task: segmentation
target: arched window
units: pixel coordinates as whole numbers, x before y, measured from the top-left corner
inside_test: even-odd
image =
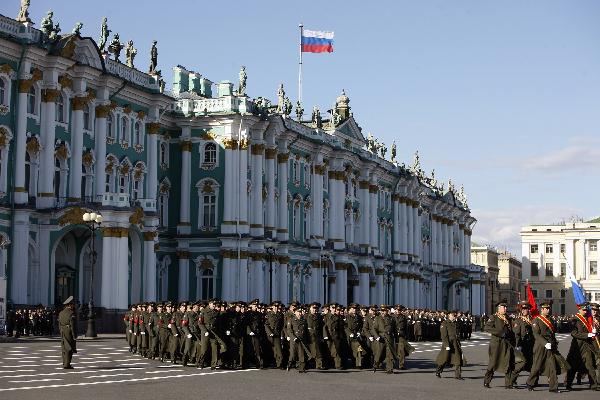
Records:
[[[7,93],[7,89],[6,84],[4,79],[0,78],[0,104],[8,105],[8,103],[7,99],[5,99]]]
[[[36,115],[36,101],[37,103],[36,95],[36,91],[35,87],[32,86],[29,91],[27,97],[27,110],[28,114]]]
[[[85,105],[83,111],[83,126],[84,130],[90,130],[90,110],[89,105]]]
[[[140,122],[138,121],[136,121],[134,127],[134,144],[137,145],[142,145],[141,126]]]
[[[203,193],[203,220],[202,225],[205,227],[216,227],[216,197],[214,193]]]
[[[161,166],[168,167],[169,161],[168,147],[168,143],[164,141],[160,143],[159,162]]]
[[[129,179],[130,165],[128,164],[123,163],[121,166],[119,173],[119,193],[123,194],[128,193],[129,193]]]
[[[329,204],[325,202],[323,206],[323,227],[324,239],[328,239],[329,237]]]
[[[212,143],[207,143],[204,148],[204,154],[203,163],[206,164],[215,164],[217,160],[217,151],[216,144],[211,142]]]
[[[122,141],[129,142],[128,127],[128,121],[127,117],[123,116],[121,119],[121,135],[120,140]]]
[[[303,224],[304,236],[305,240],[309,240],[310,238],[310,219],[309,217],[310,213],[310,209],[309,208],[305,206],[303,212]]]
[[[207,300],[214,297],[214,274],[212,269],[203,269],[201,277],[201,292],[200,294],[201,300]]]
[[[108,115],[106,119],[106,136],[109,138],[113,138],[114,140],[113,122],[113,119],[112,114],[108,114]]]
[[[311,180],[310,169],[310,165],[306,163],[305,165],[304,163],[304,185],[308,188],[310,188]]]
[[[293,238],[296,239],[300,237],[300,202],[298,201],[294,201],[293,204],[292,226],[292,230]]]
[[[55,197],[58,198],[60,197],[61,173],[61,165],[60,160],[59,158],[55,158],[55,166],[54,183],[54,187]]]
[[[133,177],[133,199],[135,200],[139,199],[144,198],[144,191],[143,193],[144,182],[145,166],[142,162],[138,162],[134,168]]]
[[[57,98],[55,106],[56,118],[55,117],[56,122],[64,123],[65,122],[64,117],[64,98],[62,93],[60,93]]]
[[[158,202],[159,223],[161,227],[166,227],[168,224],[168,192],[165,193],[162,193],[159,195]]]
[[[112,155],[107,157],[106,161],[105,174],[105,193],[115,193],[115,179],[117,171],[118,162],[116,158]]]

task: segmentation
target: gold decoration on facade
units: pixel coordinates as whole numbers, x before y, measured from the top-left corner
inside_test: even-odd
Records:
[[[146,231],[144,232],[143,233],[143,237],[144,241],[153,241],[156,236],[157,236],[157,232],[155,231]]]
[[[0,73],[3,73],[8,74],[13,70],[11,66],[9,64],[5,63],[0,65]]]
[[[59,225],[63,226],[68,225],[75,224],[79,224],[83,223],[83,215],[86,211],[79,207],[69,207],[65,212],[58,220]]]
[[[42,102],[56,102],[60,94],[60,91],[56,89],[45,89],[43,90],[42,91]]]
[[[162,194],[168,193],[170,189],[170,185],[166,182],[162,182],[159,188],[159,192]]]
[[[143,174],[143,170],[140,168],[135,168],[134,171],[134,180],[140,181],[139,180],[142,178]]]
[[[8,138],[8,130],[4,127],[0,127],[0,148],[5,148],[8,143],[9,139]]]
[[[88,102],[94,100],[96,97],[96,92],[94,89],[90,88],[89,87],[86,91],[86,96],[88,100]]]
[[[62,160],[66,160],[68,157],[68,150],[65,144],[63,143],[61,143],[58,148],[56,148],[55,152],[55,156],[60,159]]]
[[[119,170],[122,175],[124,175],[128,174],[130,169],[130,165],[129,164],[125,164],[120,166]]]
[[[268,159],[275,159],[275,158],[277,154],[277,148],[266,148],[265,153],[265,158]]]
[[[143,110],[141,110],[137,112],[137,118],[141,120],[145,118],[146,114]]]
[[[70,79],[67,75],[63,75],[59,77],[58,82],[61,86],[63,88],[72,88],[72,84],[73,82],[71,78]]]
[[[131,106],[127,105],[123,108],[123,112],[126,114],[130,114],[132,111],[132,110]]]
[[[113,173],[114,165],[112,162],[108,162],[105,167],[105,173],[110,174],[112,174]]]
[[[251,154],[254,155],[263,155],[264,153],[265,148],[264,144],[253,144],[251,147]]]
[[[109,105],[98,105],[95,110],[96,116],[96,118],[107,118],[110,112],[111,108],[111,106]]]
[[[208,269],[212,269],[215,267],[212,261],[208,258],[204,258],[200,264],[200,268],[204,270]]]
[[[179,259],[189,259],[190,257],[190,252],[187,250],[177,250],[176,253],[176,257]]]
[[[160,124],[157,122],[146,123],[146,131],[149,135],[153,135],[158,133],[159,132]]]
[[[83,164],[87,167],[90,167],[93,163],[93,153],[90,151],[83,153],[82,160]]]
[[[102,229],[102,233],[104,237],[106,237],[123,238],[128,237],[129,233],[129,232],[128,228],[122,227],[103,227]]]
[[[67,41],[63,47],[61,51],[61,56],[67,58],[73,58],[75,50],[76,45],[75,44],[76,39],[76,35],[75,35],[68,37]]]
[[[193,143],[192,142],[188,140],[189,141],[184,141],[180,142],[180,146],[182,151],[186,151],[191,152],[193,147]]]
[[[243,138],[240,142],[240,149],[245,150],[247,150],[249,146],[249,140],[247,138]]]
[[[87,96],[82,96],[80,97],[73,97],[71,100],[72,110],[75,111],[80,111],[84,110],[89,100]]]
[[[129,218],[129,220],[130,224],[140,226],[144,225],[143,224],[144,212],[142,208],[138,206],[134,210],[132,214]]]
[[[208,181],[205,181],[204,185],[202,189],[202,192],[205,193],[213,193],[214,191],[213,187],[212,186],[212,182]]]
[[[319,165],[314,165],[313,170],[314,170],[314,174],[320,175],[324,175],[325,173],[325,165],[321,164],[317,164]]]
[[[377,194],[379,190],[379,187],[376,185],[370,185],[369,188],[369,193]]]
[[[34,80],[30,79],[28,80],[20,80],[19,82],[18,89],[19,93],[28,93],[35,82]]]
[[[289,158],[289,153],[281,153],[277,155],[277,162],[280,163],[287,163]]]
[[[38,155],[41,149],[41,146],[37,137],[32,137],[27,141],[26,148],[27,152],[31,155]]]
[[[209,131],[202,133],[200,136],[201,139],[206,141],[215,140],[216,137],[214,133],[215,132]]]
[[[118,105],[115,101],[111,101],[110,104],[110,108],[113,110],[117,108],[118,106]]]
[[[38,81],[42,79],[43,78],[43,74],[41,70],[38,68],[33,68],[31,74],[32,74],[32,78],[30,78],[34,81]]]

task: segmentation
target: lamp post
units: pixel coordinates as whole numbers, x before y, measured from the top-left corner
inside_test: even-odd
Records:
[[[391,284],[393,280],[392,269],[393,271],[393,266],[389,265],[388,264],[385,268],[386,272],[386,277],[387,297],[386,302],[389,306],[391,303]]]
[[[319,265],[323,272],[323,301],[324,303],[328,303],[327,290],[328,283],[327,281],[328,277],[327,270],[327,266],[323,267],[322,263],[325,259],[325,261],[329,260],[328,256],[323,254],[320,254],[319,263]]]
[[[273,270],[272,266],[273,260],[276,250],[276,249],[269,244],[266,248],[266,252],[268,257],[269,265],[269,303],[272,303],[273,299],[272,300],[273,294],[273,279],[272,274]]]
[[[90,286],[90,291],[88,307],[88,319],[87,328],[85,336],[91,338],[97,337],[95,326],[95,323],[93,311],[93,287],[94,269],[96,261],[96,255],[94,243],[96,230],[100,228],[103,218],[101,214],[93,212],[89,213],[84,213],[82,218],[84,223],[91,232],[91,253]]]

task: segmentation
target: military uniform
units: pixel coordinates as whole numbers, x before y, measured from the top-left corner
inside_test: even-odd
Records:
[[[311,356],[315,359],[315,365],[317,369],[323,369],[323,357],[321,347],[323,327],[323,324],[321,316],[318,312],[314,313],[308,313],[306,317],[308,336],[307,334],[308,346],[311,352]],[[316,306],[318,311],[319,306],[317,302],[310,305],[312,306]]]
[[[383,312],[375,318],[372,328],[372,335],[379,344],[376,352],[374,356],[374,360],[373,371],[380,367],[381,362],[385,356],[386,372],[391,373],[393,372],[395,353],[394,334],[395,330],[394,321],[391,316],[384,312],[387,309],[383,307],[379,309]]]
[[[571,333],[572,339],[569,351],[566,360],[571,368],[567,373],[566,380],[566,387],[570,390],[576,373],[580,372],[588,374],[590,381],[592,390],[596,390],[598,386],[597,378],[595,370],[595,352],[594,343],[597,337],[593,331],[593,322],[590,324],[585,315],[578,313],[573,320],[573,328]],[[588,305],[587,303],[580,306],[582,310],[586,309]]]
[[[209,349],[211,350],[211,369],[215,369],[218,362],[218,354],[217,325],[217,321],[219,312],[213,308],[208,307],[203,310],[201,320],[200,318],[199,326],[201,337],[201,346],[200,355],[197,360],[197,364],[200,368],[204,366],[204,361]]]
[[[345,332],[355,363],[355,368],[362,368],[362,358],[364,351],[363,341],[361,337],[362,325],[362,317],[355,311],[353,314],[349,313],[345,319]],[[356,310],[359,305],[353,304],[349,306]]]
[[[488,320],[485,326],[485,331],[491,334],[489,349],[489,361],[484,380],[484,386],[489,388],[495,371],[499,370],[505,373],[505,388],[512,388],[512,375],[514,368],[514,346],[515,340],[510,319],[507,315],[503,315],[496,313]],[[506,303],[500,303],[497,307],[507,307]]]
[[[301,316],[299,310],[291,320],[289,332],[290,354],[288,365],[288,370],[295,361],[297,364],[298,372],[302,373],[306,372],[306,358],[304,342],[307,334],[307,324],[305,319]]]
[[[76,345],[75,322],[75,316],[72,308],[73,298],[71,295],[63,304],[67,306],[59,313],[58,321],[61,338],[61,344],[63,367],[65,369],[72,369],[71,362],[73,354],[77,352]]]
[[[442,344],[440,352],[436,359],[437,366],[436,375],[439,379],[445,366],[453,365],[455,369],[455,379],[461,379],[462,366],[465,364],[456,322],[448,319],[441,323],[440,328],[440,333]]]
[[[530,371],[533,363],[533,349],[535,340],[533,335],[532,324],[533,321],[529,315],[521,315],[513,320],[513,332],[515,336],[515,367],[512,376],[511,385],[516,385],[518,377],[521,371]],[[528,309],[530,308],[528,304],[526,305],[522,305],[522,308],[526,307]]]
[[[342,320],[340,316],[330,311],[330,313],[325,315],[324,320],[323,333],[323,337],[327,344],[329,351],[329,353],[333,359],[335,368],[338,369],[343,369],[341,354],[341,343],[343,331]]]
[[[282,368],[283,364],[283,358],[281,337],[284,325],[284,318],[283,314],[277,311],[268,311],[265,322],[265,330],[267,341],[269,342],[275,362],[275,366],[278,368]]]
[[[405,357],[409,356],[415,349],[410,344],[407,339],[408,332],[407,331],[407,320],[406,316],[402,314],[402,309],[403,309],[400,305],[398,308],[398,312],[395,317],[395,323],[397,342],[397,347],[396,352],[398,359],[398,366],[401,370],[405,369]]]

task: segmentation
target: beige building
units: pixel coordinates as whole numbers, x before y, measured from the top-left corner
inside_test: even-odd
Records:
[[[471,263],[483,267],[486,273],[485,281],[481,285],[486,288],[485,293],[485,304],[484,311],[489,315],[494,312],[494,305],[499,301],[500,297],[499,272],[499,252],[490,246],[486,246],[473,243],[471,247]]]
[[[554,300],[553,313],[562,315],[574,313],[576,309],[573,298],[570,281],[566,277],[566,271],[568,264],[572,267],[576,278],[582,286],[588,300],[600,302],[600,276],[598,272],[598,263],[600,259],[598,248],[598,243],[600,239],[600,219],[586,222],[573,222],[551,225],[535,225],[525,226],[521,229],[523,281],[529,280],[537,300]]]
[[[522,263],[520,260],[508,251],[503,251],[499,253],[498,260],[499,274],[498,272],[499,290],[499,295],[501,299],[506,299],[508,302],[510,310],[515,309],[521,298]]]

